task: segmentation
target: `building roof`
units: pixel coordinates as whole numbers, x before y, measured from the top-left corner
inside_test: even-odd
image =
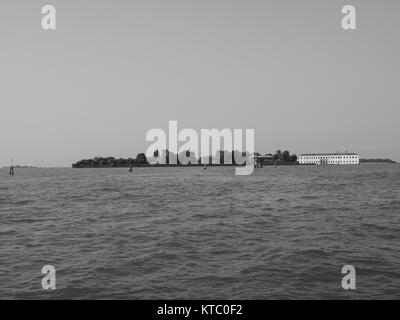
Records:
[[[339,155],[337,156],[349,155],[353,155],[358,156],[358,154],[356,153],[342,152],[336,152],[334,153],[316,153],[302,154],[299,156],[334,156]]]

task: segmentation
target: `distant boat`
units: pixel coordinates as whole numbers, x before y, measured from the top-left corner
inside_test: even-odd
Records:
[[[205,171],[207,168],[206,163],[203,168]]]

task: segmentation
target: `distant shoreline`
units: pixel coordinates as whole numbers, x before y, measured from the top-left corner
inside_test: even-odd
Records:
[[[206,166],[207,167],[235,167],[246,166],[243,164],[244,165],[232,164],[211,164],[213,163],[207,164],[185,164],[187,165],[181,164],[162,164],[158,163],[160,164],[133,164],[131,168],[149,167],[169,167],[173,168],[188,167],[200,167],[202,168]],[[112,166],[108,165],[100,165],[96,166],[90,165],[85,165],[75,166],[73,164],[72,168],[80,169],[85,168],[129,168],[129,165],[116,165]],[[290,166],[296,165],[296,163],[290,162],[279,162],[278,161],[277,166],[285,166],[292,165]],[[274,163],[264,163],[263,166],[274,166]]]
[[[398,162],[395,161],[390,159],[381,159],[377,158],[379,159],[360,159],[360,163],[390,163],[394,164]]]
[[[147,164],[141,165],[133,165],[132,168],[142,168],[159,167],[157,168],[166,167],[174,168],[189,167],[204,167],[204,165],[200,164],[177,165],[167,164],[153,164],[155,165]],[[55,166],[49,167],[27,166],[23,166],[15,167],[13,168],[20,169],[68,169],[72,166]],[[74,169],[94,169],[98,168],[101,169],[124,168],[129,168],[129,166],[114,166],[116,167],[108,166],[84,166],[80,167],[71,167]],[[366,159],[369,161],[363,161],[362,162],[360,158],[360,164],[397,164],[400,163],[392,160],[388,161],[370,161],[371,159]],[[240,166],[233,164],[208,164],[207,167],[235,167]],[[294,166],[294,163],[278,163],[277,166]],[[268,164],[263,164],[263,166],[269,167],[275,165],[272,163]],[[0,168],[0,169],[5,170],[11,168],[8,166],[4,166]],[[305,165],[303,163],[302,165],[298,164],[298,166],[316,166],[312,164]],[[330,166],[336,166],[334,165],[327,165]]]
[[[183,167],[238,167],[245,165],[229,164],[212,164],[214,163],[206,164],[171,164],[163,164],[159,163],[157,164],[132,164],[132,168],[142,168],[155,167],[159,168],[164,167],[178,168]],[[79,165],[75,164],[71,166],[75,169],[94,168],[129,168],[129,165],[125,164],[117,165],[90,165],[86,164],[86,165],[81,164]],[[397,162],[393,160],[389,159],[360,159],[360,164],[397,164]],[[276,166],[296,166],[294,165],[303,166],[309,166],[315,164],[300,164],[293,162],[289,162],[277,161]],[[264,166],[275,166],[275,163],[276,162],[266,162],[261,165]]]
[[[80,161],[72,165],[72,168],[129,168],[129,163],[123,163],[119,164],[115,163],[107,164],[99,165],[101,164],[84,164]],[[141,164],[133,163],[132,168],[149,167],[204,167],[205,164],[190,163],[186,165],[182,164],[161,164],[163,163],[153,164],[145,163]],[[372,158],[368,159],[360,159],[360,164],[395,164],[399,163],[391,159]],[[18,165],[13,167],[16,169],[48,169],[67,168],[71,168],[71,166],[56,166],[48,167],[36,166]],[[211,163],[206,165],[208,167],[234,167],[243,166],[245,165],[229,164],[215,164]],[[286,162],[279,160],[276,163],[277,166],[285,166],[302,165],[295,162]],[[261,165],[266,166],[275,166],[274,160],[269,162],[265,162]],[[11,166],[4,166],[0,168],[1,169],[9,169]]]
[[[217,152],[215,156],[212,156],[197,158],[194,153],[188,150],[177,155],[167,150],[163,152],[163,157],[158,151],[154,152],[154,156],[150,161],[144,153],[137,154],[136,158],[127,158],[129,159],[110,157],[103,157],[99,156],[92,159],[84,159],[72,164],[72,168],[97,168],[120,167],[186,167],[223,166],[243,166],[246,164],[238,164],[235,159],[244,159],[250,156],[250,154],[246,152],[232,151],[225,151],[221,150]],[[254,156],[262,157],[262,161],[257,161],[257,165],[273,165],[277,164],[282,165],[293,165],[297,164],[297,156],[293,153],[292,156],[288,150],[282,151],[278,150],[273,154],[267,154],[263,156],[258,153],[254,153]],[[189,164],[180,163],[181,154]]]

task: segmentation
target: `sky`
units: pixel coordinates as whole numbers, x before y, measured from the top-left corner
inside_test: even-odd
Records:
[[[179,128],[255,129],[255,150],[262,154],[280,149],[298,153],[348,151],[359,153],[362,158],[391,158],[400,162],[400,148],[396,145],[400,138],[399,80],[400,68],[400,0],[352,0],[282,0],[278,1],[234,0],[113,0],[62,1],[58,0],[1,0],[0,8],[0,167],[9,165],[12,157],[16,164],[53,167],[68,166],[79,160],[98,156],[131,157],[146,150],[151,143],[146,141],[146,133],[153,128],[168,129],[168,120],[177,120]],[[357,15],[357,30],[346,31],[341,28],[341,7],[348,4],[354,5]],[[41,28],[42,8],[46,3],[56,7],[57,30],[46,31]]]

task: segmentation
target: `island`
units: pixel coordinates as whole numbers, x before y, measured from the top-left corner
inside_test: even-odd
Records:
[[[207,166],[239,166],[235,162],[235,155],[238,151],[229,152],[227,151],[218,151],[215,157],[209,157],[208,164],[206,159],[196,158],[193,152],[186,151],[186,157],[190,159],[188,164],[183,164],[179,163],[179,157],[176,164],[169,163],[169,160],[173,153],[166,150],[159,154],[158,150],[154,154],[154,158],[159,160],[154,164],[150,164],[145,154],[140,152],[135,158],[126,158],[104,157],[98,156],[91,159],[84,159],[72,164],[72,168],[109,168],[138,167],[147,167],[151,166],[162,167],[168,167],[185,166],[189,167],[198,166],[203,166],[207,164]],[[263,155],[257,152],[255,152],[253,156],[257,158],[258,162],[261,166],[266,165],[293,165],[297,164],[297,156],[286,150],[285,151],[277,150],[274,154],[268,153]],[[224,159],[231,157],[232,161],[225,163]],[[214,163],[216,157],[219,157],[219,164]],[[248,156],[250,155],[242,152],[242,156]]]

